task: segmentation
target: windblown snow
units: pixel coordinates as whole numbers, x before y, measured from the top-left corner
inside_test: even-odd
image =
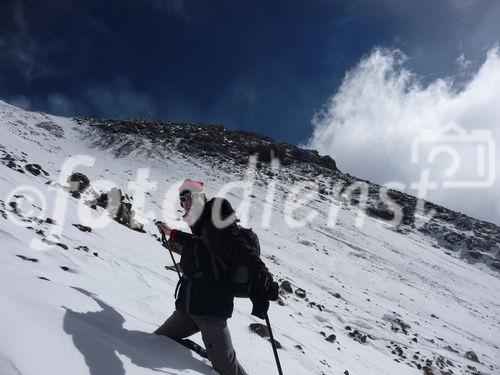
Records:
[[[176,275],[168,253],[157,240],[153,218],[165,219],[172,227],[187,230],[178,213],[175,187],[186,177],[204,180],[210,197],[232,181],[242,181],[248,166],[216,164],[207,159],[185,156],[170,148],[159,149],[148,143],[118,158],[113,150],[94,147],[100,131],[89,129],[71,119],[25,111],[0,101],[0,373],[4,375],[81,374],[104,375],[141,374],[212,374],[210,363],[168,339],[150,334],[173,312]],[[432,374],[500,374],[500,280],[497,272],[481,264],[470,264],[452,252],[442,250],[433,238],[414,230],[398,231],[388,222],[368,216],[360,218],[358,208],[314,193],[293,211],[293,219],[285,218],[293,188],[305,179],[295,167],[283,167],[274,174],[255,173],[246,225],[254,228],[260,239],[264,261],[282,286],[280,303],[272,303],[269,314],[285,375],[328,374],[373,375]],[[238,298],[229,326],[239,361],[250,374],[277,374],[270,342],[249,329],[250,323],[265,323],[250,315],[250,302]],[[88,196],[107,190],[111,181],[131,198],[137,221],[144,224],[144,231],[136,231],[109,219],[108,211],[98,206],[95,210],[82,203],[87,195],[76,198],[68,192],[65,174],[68,170],[85,174],[92,184]],[[235,188],[226,196],[244,217],[245,189]],[[136,196],[138,175],[148,186],[143,203]],[[338,212],[336,226],[327,224],[333,206]],[[296,221],[316,212],[305,225],[298,225]],[[306,185],[294,201],[307,197]],[[167,217],[162,218],[163,207],[170,207]]]

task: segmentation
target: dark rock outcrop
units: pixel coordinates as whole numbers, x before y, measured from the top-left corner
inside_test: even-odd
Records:
[[[117,188],[113,188],[107,193],[100,194],[94,201],[88,202],[91,207],[95,208],[98,206],[107,209],[115,220],[119,223],[132,229],[140,232],[144,232],[143,225],[135,220],[135,212],[132,208],[131,199],[126,194],[122,194],[121,190]]]
[[[287,293],[293,293],[293,290],[291,284],[288,280],[286,280],[282,282],[280,286],[281,290],[282,290]]]
[[[81,173],[76,172],[78,173],[74,173],[70,176],[69,176],[67,181],[70,186],[69,189],[70,193],[76,198],[80,198],[81,194],[90,185],[90,181],[87,176]]]
[[[32,174],[36,176],[40,176],[38,175],[43,174],[48,177],[49,173],[44,170],[43,169],[39,164],[26,164],[25,167],[26,170]]]
[[[217,124],[172,122],[138,119],[102,119],[76,118],[75,121],[82,125],[89,125],[106,132],[106,142],[110,144],[114,142],[120,142],[121,146],[117,152],[124,155],[135,149],[137,145],[129,138],[124,142],[122,135],[140,135],[139,139],[144,138],[158,144],[168,145],[183,153],[205,157],[212,157],[225,160],[230,160],[239,164],[247,164],[249,156],[257,154],[260,162],[267,163],[271,161],[273,157],[278,159],[284,165],[309,163],[328,171],[337,171],[337,166],[334,160],[329,156],[320,156],[316,150],[306,150],[290,144],[275,141],[271,138],[255,132],[245,131],[233,131]],[[101,142],[101,146],[107,146]]]
[[[36,124],[34,125],[40,128],[45,130],[52,135],[57,138],[63,138],[64,136],[64,132],[62,128],[58,125],[51,121],[43,121]]]

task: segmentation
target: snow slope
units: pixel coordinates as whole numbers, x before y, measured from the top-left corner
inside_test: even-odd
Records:
[[[184,177],[205,180],[209,197],[230,181],[240,180],[245,171],[221,167],[204,159],[186,157],[169,148],[159,150],[146,142],[143,147],[116,158],[114,152],[93,147],[100,132],[84,129],[74,120],[24,111],[0,101],[0,250],[0,371],[1,375],[80,374],[212,374],[209,363],[167,339],[150,334],[173,310],[176,273],[166,268],[171,262],[168,254],[158,243],[152,219],[161,216],[164,202],[176,204],[175,187]],[[431,237],[416,231],[399,232],[388,223],[368,216],[361,227],[356,225],[359,218],[357,208],[340,201],[331,201],[339,210],[338,223],[334,227],[326,225],[331,205],[318,195],[295,212],[295,217],[305,216],[312,210],[319,212],[312,222],[298,228],[291,228],[284,218],[286,196],[301,177],[299,171],[291,167],[279,171],[272,177],[258,173],[253,188],[248,226],[253,227],[259,235],[265,261],[277,279],[290,281],[293,293],[282,290],[282,304],[272,303],[270,311],[275,337],[283,347],[279,352],[285,374],[389,374],[500,374],[500,280],[497,273],[482,265],[473,265],[440,248]],[[130,194],[140,168],[149,168],[148,181],[157,185],[146,196],[145,202],[133,202],[147,233],[134,231],[113,221],[103,227],[95,224],[108,214],[102,209],[90,210],[93,220],[82,220],[80,201],[69,195],[60,176],[64,161],[76,155],[92,156],[93,166],[78,166],[75,170],[88,176],[95,190],[106,191],[96,181],[106,179]],[[251,306],[247,300],[238,299],[229,325],[239,360],[250,374],[273,374],[276,370],[270,344],[249,330],[249,323],[262,322],[250,315]],[[165,219],[174,227],[187,230],[177,211],[171,210]],[[242,190],[235,189],[228,196],[236,208],[243,199]],[[277,188],[272,210],[266,204],[266,197],[273,182]],[[30,163],[38,163],[47,174],[34,175],[25,168]],[[42,237],[59,244],[42,250]],[[85,233],[71,224],[89,225],[93,231]],[[18,202],[17,212],[10,204],[11,200]],[[263,219],[271,222],[266,228],[261,225]]]

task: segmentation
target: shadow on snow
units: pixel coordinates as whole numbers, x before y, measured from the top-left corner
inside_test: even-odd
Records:
[[[83,356],[88,367],[91,375],[122,375],[126,373],[124,366],[118,354],[128,357],[135,366],[169,374],[177,374],[180,370],[189,368],[203,374],[211,374],[211,367],[195,358],[189,350],[172,341],[167,338],[158,336],[151,333],[125,329],[122,324],[126,321],[121,314],[91,293],[83,289],[74,287],[72,288],[90,297],[103,309],[95,312],[77,312],[65,307],[66,312],[64,317],[63,328],[66,333],[71,336],[75,346]]]

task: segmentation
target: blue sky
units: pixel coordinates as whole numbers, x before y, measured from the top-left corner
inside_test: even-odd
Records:
[[[455,73],[457,57],[463,54],[470,64],[480,64],[486,51],[500,34],[500,9],[497,1],[470,0],[416,1],[408,2],[392,0],[370,1],[325,0],[301,1],[225,1],[153,0],[107,1],[3,0],[0,4],[0,98],[13,104],[63,115],[112,116],[137,116],[179,121],[193,121],[221,123],[232,129],[254,130],[291,143],[305,143],[312,133],[311,120],[338,88],[347,72],[377,47],[398,48],[408,56],[410,65],[425,81]]]

